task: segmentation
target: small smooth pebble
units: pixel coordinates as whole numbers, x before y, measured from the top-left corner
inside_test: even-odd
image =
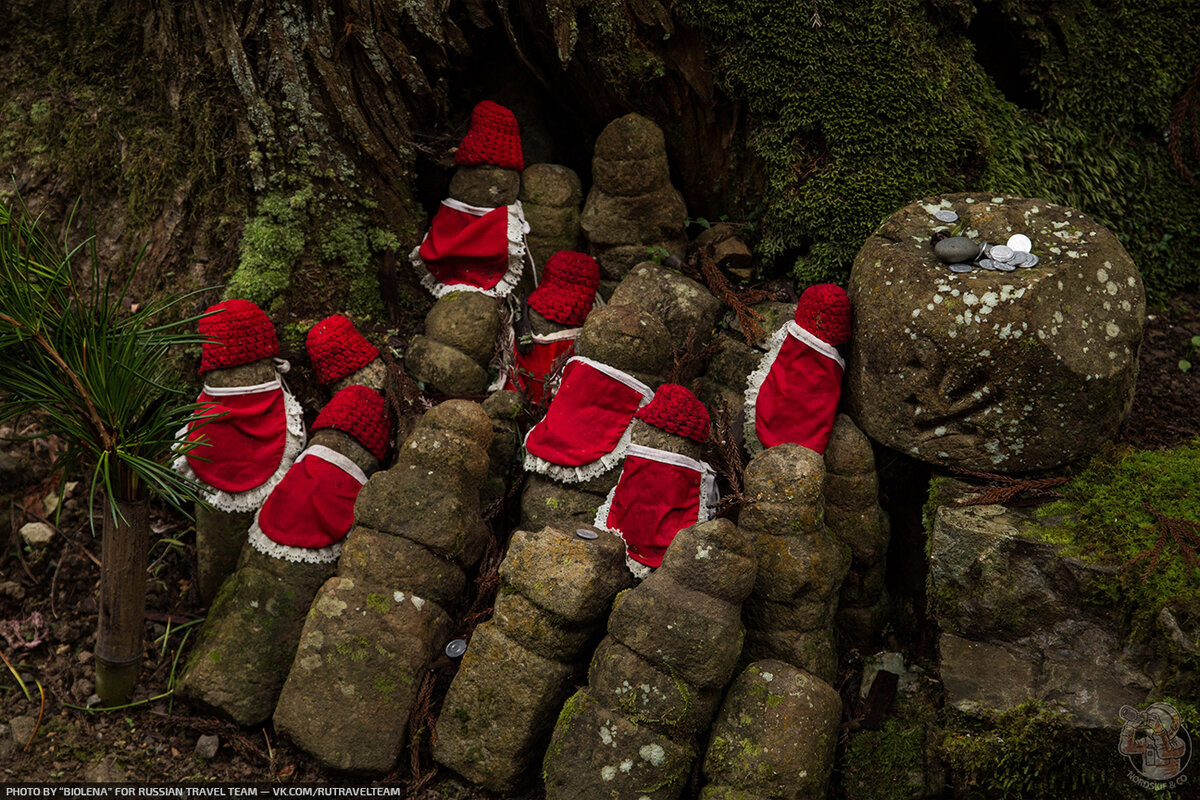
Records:
[[[966,262],[975,258],[979,250],[979,245],[973,240],[961,236],[957,237],[950,237],[939,242],[934,247],[935,255],[943,262],[949,264]]]

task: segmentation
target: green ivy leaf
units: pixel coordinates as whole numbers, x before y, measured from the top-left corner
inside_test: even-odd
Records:
[[[1178,366],[1181,371],[1186,373],[1190,370],[1192,366],[1191,362],[1185,359],[1181,359],[1178,363]]]

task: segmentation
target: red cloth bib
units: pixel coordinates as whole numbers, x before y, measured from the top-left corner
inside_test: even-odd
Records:
[[[682,455],[632,444],[626,456],[619,481],[598,513],[595,526],[610,530],[624,538],[629,558],[647,567],[656,568],[661,565],[664,553],[678,532],[708,518],[708,501],[713,485],[713,474],[707,465]]]
[[[618,464],[628,444],[628,429],[636,411],[653,397],[653,392],[638,380],[608,365],[575,356],[569,360],[564,370],[562,383],[544,418],[531,429],[525,440],[527,470],[541,472],[562,481],[575,482],[587,480]]]
[[[784,443],[797,443],[823,455],[829,440],[840,397],[844,365],[836,349],[790,321],[774,358],[770,353],[764,358],[765,377],[762,366],[752,377],[747,393],[747,419],[753,421],[753,429],[765,449]]]
[[[312,446],[300,455],[284,478],[267,499],[257,517],[256,525],[269,540],[284,547],[316,550],[329,547],[341,541],[353,526],[355,500],[366,479],[362,471],[347,458],[326,447]]]
[[[546,395],[545,382],[555,365],[560,359],[573,353],[579,329],[572,329],[545,337],[533,335],[533,344],[528,354],[523,355],[517,347],[513,348],[513,365],[504,388],[521,391],[531,403],[540,404],[549,399]]]
[[[237,394],[227,389],[205,387],[197,399],[205,408],[198,410],[193,421],[188,426],[187,441],[203,442],[185,454],[187,462],[198,479],[214,489],[230,493],[240,493],[262,485],[276,472],[284,457],[287,434],[287,420],[283,388],[278,380],[260,387],[236,387]],[[211,417],[217,417],[204,424],[198,422]],[[247,388],[259,391],[244,392]]]
[[[525,252],[523,229],[524,221],[519,204],[491,209],[472,206],[446,199],[439,207],[422,242],[411,255],[414,266],[422,276],[422,284],[437,297],[458,290],[478,291],[494,296],[503,296],[509,293],[520,278]]]

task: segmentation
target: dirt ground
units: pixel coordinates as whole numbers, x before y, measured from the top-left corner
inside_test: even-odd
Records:
[[[39,439],[7,447],[0,459],[0,498],[10,493],[13,512],[12,539],[0,557],[0,648],[31,692],[28,699],[8,670],[0,666],[0,782],[81,780],[362,783],[353,777],[330,773],[274,735],[272,728],[246,730],[217,718],[200,714],[169,696],[169,684],[205,611],[195,592],[195,566],[188,521],[159,511],[156,515],[146,630],[147,648],[141,684],[133,707],[97,712],[85,708],[94,690],[93,680],[99,541],[89,532],[85,487],[67,493],[56,534],[49,544],[33,548],[17,546],[20,525],[53,519],[59,483],[45,472],[56,443]],[[1167,447],[1200,434],[1200,350],[1190,343],[1200,332],[1200,293],[1178,298],[1149,318],[1134,409],[1120,433],[1119,440],[1141,448]],[[393,774],[376,783],[403,786],[410,798],[491,798],[434,766],[424,739],[414,761],[406,756]],[[200,738],[215,735],[220,740],[214,756],[201,755]],[[445,692],[453,667],[438,677],[438,692]],[[1186,372],[1179,368],[1181,358],[1196,365]]]

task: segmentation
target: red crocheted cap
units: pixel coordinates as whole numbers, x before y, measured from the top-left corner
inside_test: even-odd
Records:
[[[392,434],[393,416],[385,398],[382,394],[365,386],[355,384],[338,391],[322,410],[313,425],[313,431],[330,428],[342,431],[352,436],[378,459],[382,460],[387,450]]]
[[[803,292],[797,307],[795,317],[796,323],[823,341],[834,346],[839,346],[848,342],[851,337],[851,313],[849,297],[843,288],[832,284],[819,284],[810,287]]]
[[[660,429],[703,443],[708,440],[710,429],[710,419],[706,408],[691,391],[682,386],[674,384],[664,384],[659,387],[650,403],[643,407],[635,414],[635,418]]]
[[[209,307],[206,314],[198,323],[199,333],[208,340],[202,344],[202,356],[199,372],[203,374],[211,370],[240,366],[278,355],[279,348],[275,330],[266,314],[254,303],[241,299],[230,299]]]
[[[463,166],[492,165],[522,171],[524,163],[517,121],[514,114],[508,109],[494,102],[485,100],[476,105],[472,113],[470,127],[455,154],[455,163]]]
[[[358,332],[350,319],[342,315],[333,315],[315,324],[306,336],[306,347],[318,380],[321,384],[329,384],[344,378],[379,357],[379,351]]]
[[[549,258],[544,265],[540,284],[529,296],[528,305],[548,319],[561,324],[576,326],[582,325],[594,302],[595,293],[599,284],[599,266],[593,258],[583,253],[568,251],[560,251]]]

